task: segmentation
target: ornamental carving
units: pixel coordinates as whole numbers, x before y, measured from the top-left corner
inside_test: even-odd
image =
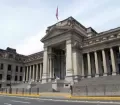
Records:
[[[79,49],[80,47],[80,43],[78,41],[74,41],[72,44],[72,48]]]
[[[75,23],[75,21],[71,18],[69,18],[68,21],[68,27],[69,25],[72,29],[74,27]]]

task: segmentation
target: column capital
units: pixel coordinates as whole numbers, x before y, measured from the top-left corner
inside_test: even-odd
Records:
[[[101,50],[105,50],[105,48],[101,48]]]
[[[68,40],[66,40],[66,44],[72,44],[72,40],[70,39]]]
[[[48,51],[48,47],[44,47],[44,51]]]

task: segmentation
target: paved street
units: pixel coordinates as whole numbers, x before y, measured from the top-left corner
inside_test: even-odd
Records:
[[[57,100],[49,99],[43,99],[35,98],[37,99],[34,98],[16,97],[1,96],[0,97],[0,105],[120,105],[120,102],[109,102],[95,101],[77,101],[73,100],[75,101],[71,100],[63,100],[55,99]]]

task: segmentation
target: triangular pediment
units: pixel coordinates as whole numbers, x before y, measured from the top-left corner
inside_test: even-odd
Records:
[[[47,28],[46,33],[46,35],[40,40],[43,42],[48,39],[54,37],[63,33],[69,30],[73,29],[78,30],[76,31],[83,33],[81,34],[86,35],[86,28],[77,21],[72,17],[70,17],[53,25]]]
[[[45,37],[42,38],[42,40],[45,40],[59,35],[62,34],[68,30],[69,29],[63,28],[65,29],[61,28],[63,29],[59,28],[55,28],[53,29],[46,34]]]

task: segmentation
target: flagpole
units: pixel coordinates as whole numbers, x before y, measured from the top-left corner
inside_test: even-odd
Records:
[[[56,13],[57,23],[59,21],[58,16],[58,7],[57,5]]]

